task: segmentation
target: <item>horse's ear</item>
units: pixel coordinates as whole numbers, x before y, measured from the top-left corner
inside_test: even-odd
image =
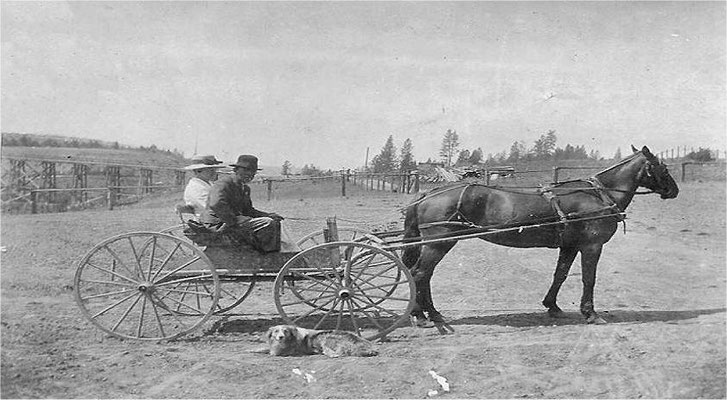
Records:
[[[632,152],[635,153],[639,151],[632,145],[631,146]]]
[[[641,150],[644,155],[649,157],[653,156],[648,147],[644,146],[643,146],[642,150]]]

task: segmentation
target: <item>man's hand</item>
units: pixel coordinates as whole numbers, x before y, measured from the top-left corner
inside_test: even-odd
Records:
[[[226,223],[222,223],[222,224],[217,231],[219,233],[223,233],[229,230],[230,228],[230,226]]]
[[[279,221],[284,220],[284,217],[276,213],[270,213],[268,216],[276,221]]]

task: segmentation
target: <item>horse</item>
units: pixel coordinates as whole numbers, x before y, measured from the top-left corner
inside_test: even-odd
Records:
[[[443,324],[451,330],[433,304],[430,283],[435,267],[460,239],[473,237],[504,246],[522,248],[560,248],[552,283],[542,303],[551,317],[560,318],[566,316],[556,301],[559,290],[565,280],[577,254],[581,254],[582,281],[583,287],[580,310],[588,323],[606,323],[595,311],[593,297],[597,265],[601,256],[603,245],[611,239],[625,215],[626,209],[636,194],[657,193],[665,200],[677,197],[679,189],[666,166],[644,146],[640,151],[632,146],[633,154],[587,179],[567,181],[534,188],[520,188],[489,186],[475,183],[458,183],[433,189],[408,205],[405,211],[404,242],[424,242],[419,245],[407,245],[401,259],[410,271],[416,284],[415,305],[411,311],[412,321],[419,327],[436,327],[444,334]],[[647,192],[637,192],[639,187],[647,188]]]

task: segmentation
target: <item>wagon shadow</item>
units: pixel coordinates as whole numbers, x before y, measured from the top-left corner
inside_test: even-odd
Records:
[[[449,325],[494,325],[516,327],[561,326],[586,324],[583,317],[579,312],[565,312],[565,318],[552,318],[545,312],[539,312],[504,314],[481,316],[463,317],[450,320]],[[670,311],[642,311],[624,310],[604,311],[598,312],[609,324],[614,323],[674,322],[696,318],[700,316],[727,312],[727,308],[713,308],[713,309]]]
[[[279,316],[261,317],[256,317],[252,318],[241,314],[229,314],[223,316],[217,320],[207,329],[202,334],[203,337],[216,335],[221,336],[230,335],[251,334],[256,335],[264,333],[272,326],[290,324]],[[309,318],[304,318],[299,321],[299,325],[304,326],[313,326],[318,320],[314,316]],[[335,321],[325,321],[318,329],[335,329]],[[382,317],[379,321],[389,325],[394,323],[394,321]],[[366,326],[366,321],[363,319],[356,319],[359,326]],[[351,330],[352,326],[344,326],[344,330]]]

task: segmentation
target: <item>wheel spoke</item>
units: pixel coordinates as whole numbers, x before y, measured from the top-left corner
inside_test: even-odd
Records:
[[[126,239],[128,239],[129,245],[134,256],[135,266],[136,269],[141,279],[145,279],[145,278],[140,261],[140,257],[136,250],[136,246],[135,248],[131,235]]]
[[[311,301],[310,299],[301,299],[299,300],[280,304],[283,306],[290,306],[308,303],[312,302]],[[314,305],[316,301],[329,298],[334,298],[338,296],[335,292],[334,294],[326,295],[321,295],[317,297],[313,300]],[[330,303],[330,301],[322,305],[323,306],[324,306]]]
[[[372,317],[369,313],[365,311],[365,307],[358,306],[356,302],[352,299],[350,299],[351,303],[356,305],[356,308],[370,321],[380,329],[378,330],[384,330],[385,328],[379,323],[377,319]]]
[[[125,290],[117,291],[98,294],[94,295],[90,295],[83,297],[83,300],[87,300],[107,297],[112,296],[120,295],[128,293],[135,293],[138,291],[135,289],[127,289]]]
[[[105,247],[106,249],[116,261],[120,265],[128,272],[130,276],[135,277],[135,273],[126,266],[126,265],[112,249]],[[133,282],[137,283],[131,279],[119,274],[112,270],[111,271],[103,270],[121,278]],[[90,263],[88,264],[95,267],[96,266]],[[102,269],[101,267],[97,267],[98,269]]]
[[[316,324],[313,329],[318,329],[323,322],[335,309],[337,305],[337,298],[332,299],[333,304],[331,307]]]
[[[354,313],[354,308],[353,299],[349,298],[345,300],[349,303],[349,314],[356,334],[360,336],[361,331],[358,325],[356,316]]]
[[[296,322],[296,323],[314,313],[314,312],[318,310],[318,308],[314,308],[309,311],[303,314],[293,321]],[[333,298],[322,305],[321,307],[327,306],[329,304],[334,303],[334,307],[337,299],[338,298],[334,297]],[[331,308],[326,315],[331,314],[329,313],[333,310]]]
[[[166,286],[169,285],[187,282],[192,282],[197,281],[203,279],[211,279],[213,275],[200,275],[196,276],[192,276],[173,280],[169,280],[162,282],[155,283],[155,286],[160,287]]]
[[[134,288],[138,285],[135,281],[133,285],[130,285],[125,283],[114,281],[106,281],[89,279],[85,279],[81,281],[84,283],[90,283],[104,285],[109,285],[126,287],[130,287]]]
[[[118,320],[111,330],[114,331],[118,328],[123,321],[128,315],[133,308],[143,296],[144,295],[139,295],[133,303],[129,306]]]
[[[120,305],[126,301],[132,298],[136,295],[138,295],[138,291],[134,291],[129,295],[125,297],[113,304],[108,306],[102,310],[93,315],[90,315],[91,319],[94,319],[104,314]]]
[[[139,314],[139,320],[137,330],[137,337],[141,337],[142,335],[143,323],[147,300],[147,296],[143,296],[141,308],[141,312]]]

